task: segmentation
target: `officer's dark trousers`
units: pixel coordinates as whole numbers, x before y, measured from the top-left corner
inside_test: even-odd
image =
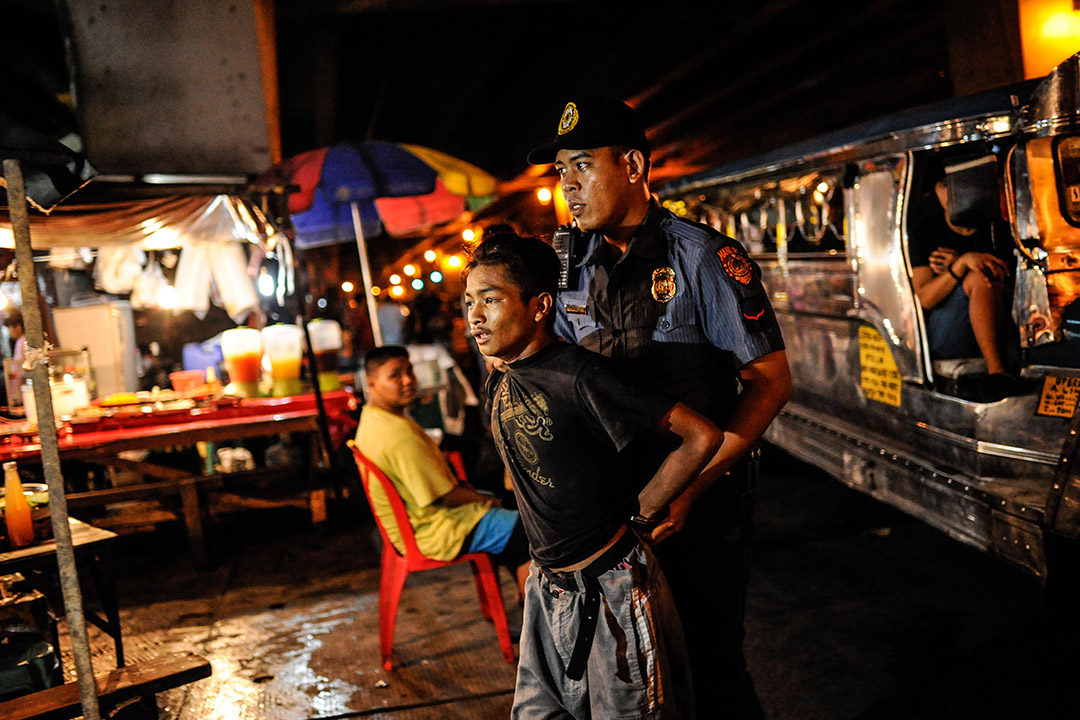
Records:
[[[749,573],[753,510],[752,481],[749,459],[740,462],[729,476],[721,478],[696,503],[683,530],[653,548],[667,579],[682,621],[692,673],[698,720],[763,718],[763,712],[747,670],[743,652],[745,601]]]

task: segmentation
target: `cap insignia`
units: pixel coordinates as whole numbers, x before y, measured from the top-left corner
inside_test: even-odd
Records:
[[[752,276],[752,268],[749,259],[741,248],[732,245],[728,245],[721,248],[717,253],[724,270],[733,280],[745,285],[750,283]]]
[[[558,129],[558,134],[563,135],[573,130],[577,123],[579,118],[578,110],[575,103],[569,102],[566,106],[560,118]]]
[[[669,301],[675,296],[677,289],[674,269],[669,267],[665,267],[655,269],[652,274],[652,296],[657,302],[665,303]]]

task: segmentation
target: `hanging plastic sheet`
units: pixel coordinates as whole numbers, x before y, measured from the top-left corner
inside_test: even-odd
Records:
[[[259,304],[253,281],[247,270],[247,260],[242,247],[238,244],[206,241],[194,243],[184,248],[180,256],[175,282],[178,310],[192,310],[201,320],[209,310],[212,287],[215,291],[230,318],[239,323]]]
[[[60,206],[49,217],[31,216],[30,223],[32,240],[34,249],[47,249],[55,247],[100,247],[132,245],[148,250],[178,248],[194,240],[206,239],[227,240],[265,244],[278,233],[261,212],[245,198],[232,195],[211,196],[182,196],[84,206]],[[6,213],[0,211],[0,247],[13,247],[10,219]]]

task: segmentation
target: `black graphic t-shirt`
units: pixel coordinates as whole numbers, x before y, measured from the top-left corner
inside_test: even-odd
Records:
[[[637,438],[651,431],[675,403],[624,382],[608,359],[577,346],[556,342],[528,357],[508,365],[506,371],[492,373],[488,381],[494,440],[512,477],[533,558],[542,566],[558,569],[581,561],[604,545],[633,511],[640,486],[640,470],[629,466],[627,447]]]

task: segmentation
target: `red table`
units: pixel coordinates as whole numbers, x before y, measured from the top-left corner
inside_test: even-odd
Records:
[[[242,473],[206,473],[194,476],[184,470],[118,457],[124,451],[186,446],[201,442],[215,443],[290,433],[306,433],[311,440],[313,455],[325,466],[327,448],[322,447],[314,395],[303,395],[286,398],[246,399],[231,405],[113,417],[89,424],[63,427],[58,442],[61,461],[76,460],[135,472],[147,481],[137,485],[67,494],[69,508],[103,505],[123,501],[179,495],[194,558],[198,564],[205,565],[207,561],[200,489],[221,488],[229,480],[267,475],[266,469]],[[356,397],[345,391],[323,393],[324,404],[331,427],[332,442],[343,442],[351,422],[348,412],[356,407]],[[23,442],[11,437],[0,445],[0,461],[40,462],[40,445],[36,438]],[[310,465],[307,469],[309,501],[316,523],[325,518],[325,488],[312,487]]]

